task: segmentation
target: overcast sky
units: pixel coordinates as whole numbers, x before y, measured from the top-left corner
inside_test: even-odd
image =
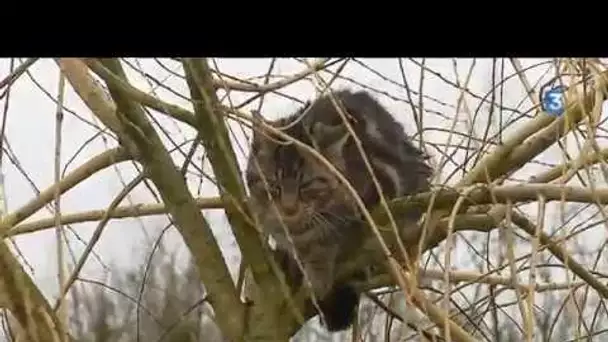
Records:
[[[50,98],[57,98],[59,70],[53,60],[41,59],[12,86],[6,124],[6,138],[20,166],[40,191],[54,183],[55,121],[56,103]],[[492,59],[475,60],[467,89],[479,98],[465,95],[466,103],[457,104],[460,93],[455,85],[466,83],[473,60],[458,60],[456,66],[451,59],[429,59],[424,62],[428,70],[423,76],[424,127],[450,129],[457,112],[459,120],[457,128],[464,132],[481,98],[487,94],[492,83]],[[361,59],[347,65],[340,78],[333,84],[333,88],[347,87],[357,89],[364,85],[392,112],[408,133],[413,134],[416,130],[398,59]],[[131,265],[149,252],[149,239],[155,239],[168,221],[161,215],[136,219],[111,220],[105,229],[101,239],[94,250],[106,266],[112,269]],[[56,296],[56,262],[55,231],[49,230],[17,237],[16,241],[35,278],[47,295]],[[61,197],[62,211],[67,213],[106,208],[123,187],[116,169],[111,167],[95,175]],[[97,135],[98,130],[66,111],[62,131],[61,167],[78,152],[68,168],[68,172],[116,143],[108,136],[107,143]],[[4,153],[2,162],[8,211],[12,212],[36,196],[31,184]],[[241,78],[257,77],[251,81],[260,83],[269,66],[270,59],[222,59],[214,61],[222,73]],[[504,107],[526,112],[532,107],[518,77],[511,77],[497,94],[496,102],[500,102],[501,93]],[[141,65],[144,71],[180,93],[189,96],[183,81],[150,59],[129,59],[133,66]],[[232,265],[236,265],[238,254],[233,247],[234,242],[219,211],[206,213]],[[288,115],[300,105],[284,96],[271,94],[265,97],[262,113],[267,119]],[[99,125],[90,111],[67,84],[64,105],[82,118]],[[408,85],[415,93],[411,95],[417,106],[420,100],[418,94],[421,78],[420,66],[404,58],[403,67]],[[283,89],[284,93],[304,101],[315,98],[314,84],[305,80]],[[193,130],[156,115],[178,144],[193,137]],[[305,65],[293,59],[277,60],[272,75],[292,75],[306,69]],[[526,76],[533,86],[542,75],[545,80],[554,75],[546,64],[527,71]],[[497,132],[499,117],[505,123],[520,115],[508,110],[495,110],[490,135]],[[94,257],[89,257],[83,276],[100,280],[101,263]],[[135,203],[149,203],[153,200],[145,187],[139,185],[129,198]],[[141,89],[150,91],[150,83],[125,64],[131,82]],[[88,240],[97,223],[84,223],[71,226],[84,241]],[[190,108],[186,101],[157,86],[156,91],[164,100]],[[439,143],[446,142],[447,134],[431,130],[424,133],[424,140]],[[127,184],[136,174],[131,163],[122,163],[118,168]],[[185,249],[175,231],[171,230],[166,236],[174,251]],[[562,159],[556,148],[540,158],[546,162],[558,162]],[[1,59],[0,64],[0,79],[9,74],[10,59]],[[230,92],[230,101],[237,104],[252,94]],[[489,105],[482,105],[479,111],[479,122],[487,123]],[[69,232],[71,246],[81,253],[83,245]],[[542,166],[532,165],[518,176],[524,179]],[[50,211],[43,209],[28,221],[51,216]],[[197,193],[198,179],[192,173],[189,180],[193,192]],[[544,60],[529,59],[521,61],[523,67],[535,65]],[[513,74],[512,64],[505,59],[504,76]],[[166,65],[178,73],[182,73],[177,63],[165,60]],[[241,130],[235,126],[235,137],[246,147]],[[428,146],[434,162],[438,162],[442,155]],[[213,186],[206,181],[203,188],[207,195],[213,195]],[[494,77],[500,79],[503,66],[498,62]],[[504,131],[507,136],[522,123],[518,122]],[[477,136],[482,136],[484,124],[475,128]],[[444,177],[453,167],[448,166],[441,170]],[[323,72],[322,76],[327,82],[332,76]],[[258,108],[257,100],[246,109]],[[462,137],[454,136],[451,141],[458,142]],[[236,149],[242,163],[244,154]],[[184,159],[176,158],[178,164]],[[273,77],[270,82],[280,80]]]

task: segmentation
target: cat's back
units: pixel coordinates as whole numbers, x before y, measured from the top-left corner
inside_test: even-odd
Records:
[[[399,189],[396,193],[401,195],[412,191],[425,189],[429,187],[428,179],[433,172],[427,162],[428,156],[415,146],[403,127],[387,109],[373,96],[366,90],[339,89],[323,95],[308,103],[295,114],[284,119],[284,123],[297,121],[302,124],[292,125],[288,132],[306,140],[303,127],[313,127],[319,124],[330,126],[342,126],[346,116],[351,127],[373,164],[380,165],[378,169],[384,169]],[[343,147],[342,153],[345,160],[358,160],[359,151],[352,140]],[[361,169],[361,165],[357,164],[353,169]]]
[[[400,125],[386,109],[367,91],[361,90],[339,89],[323,95],[313,101],[312,104],[308,101],[305,111],[310,120],[332,125],[336,125],[342,122],[341,116],[336,107],[336,101],[346,109],[349,115],[360,121],[377,121],[388,127],[392,124]]]
[[[383,142],[394,147],[409,141],[406,135],[403,127],[387,109],[375,98],[369,92],[362,90],[358,90],[343,89],[334,91],[330,94],[326,94],[316,99],[312,104],[308,104],[303,111],[305,115],[305,120],[312,123],[321,123],[332,126],[339,125],[343,123],[343,115],[346,114],[349,119],[349,123],[358,135],[363,139],[373,139],[379,142]],[[339,104],[345,110],[341,112],[336,106]]]

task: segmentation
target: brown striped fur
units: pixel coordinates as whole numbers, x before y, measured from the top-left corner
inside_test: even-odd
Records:
[[[344,330],[352,324],[359,296],[346,284],[336,284],[334,277],[341,262],[351,257],[362,245],[366,227],[356,203],[343,184],[323,165],[308,153],[278,138],[255,132],[252,143],[252,150],[246,172],[246,178],[251,194],[254,211],[262,226],[276,241],[277,249],[291,256],[296,252],[312,285],[313,292],[320,303],[327,329],[331,331]],[[332,93],[349,117],[349,122],[360,141],[387,200],[428,189],[431,170],[425,161],[425,156],[409,141],[401,125],[367,92],[343,90]],[[332,163],[347,179],[370,210],[379,204],[379,195],[352,136],[348,132],[329,94],[325,95],[291,115],[269,123],[288,135],[314,148]]]

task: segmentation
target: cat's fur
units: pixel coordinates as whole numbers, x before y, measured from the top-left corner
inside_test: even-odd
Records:
[[[308,152],[282,140],[275,136],[254,132],[251,152],[246,172],[246,180],[251,193],[254,212],[262,226],[277,241],[277,249],[289,256],[284,267],[294,270],[293,249],[286,234],[288,232],[323,313],[325,323],[329,332],[347,329],[354,319],[360,296],[346,283],[336,283],[334,278],[342,262],[352,257],[362,246],[367,227],[355,202],[346,188],[330,171]],[[334,99],[338,101],[360,141],[387,200],[428,189],[431,170],[425,161],[425,156],[409,140],[400,124],[367,92],[343,90],[333,92]],[[316,149],[341,172],[354,188],[369,210],[378,205],[380,198],[369,172],[353,138],[349,133],[330,95],[324,95],[293,114],[269,123],[290,136]],[[270,201],[276,203],[276,210]]]

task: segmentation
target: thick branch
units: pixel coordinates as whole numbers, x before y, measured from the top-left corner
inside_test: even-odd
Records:
[[[124,139],[132,141],[137,147],[144,170],[157,187],[165,204],[185,242],[193,256],[210,298],[216,308],[222,308],[216,311],[216,319],[224,334],[232,340],[238,340],[238,334],[242,329],[244,308],[237,293],[218,245],[206,220],[196,206],[184,179],[175,165],[154,128],[149,122],[143,109],[136,103],[123,96],[120,90],[111,85],[107,85],[111,94],[116,103],[118,111],[118,118],[125,133]],[[114,59],[105,59],[101,62],[115,74],[126,81],[126,77],[118,60]]]
[[[281,340],[287,337],[280,327],[276,326],[279,317],[272,317],[280,312],[276,308],[282,303],[281,293],[289,297],[289,289],[281,286],[277,275],[280,271],[278,267],[263,249],[264,245],[257,230],[250,219],[247,196],[234,152],[231,145],[226,125],[219,102],[216,96],[209,67],[204,59],[184,59],[184,67],[194,106],[197,120],[197,127],[214,171],[221,197],[224,203],[226,214],[235,237],[243,254],[243,260],[251,268],[252,274],[260,292],[255,301],[252,315],[256,316],[257,308],[264,308],[263,322],[275,325],[266,327],[255,317],[250,317],[257,322],[249,322],[247,326],[253,329],[246,332],[248,339],[264,339]]]
[[[54,335],[55,331],[64,337],[63,328],[46,300],[33,281],[15,258],[4,241],[0,245],[1,281],[0,290],[8,300],[2,302],[11,311],[31,340],[38,341],[55,341],[58,337]],[[5,237],[10,228],[29,217],[51,201],[57,192],[63,193],[75,186],[98,171],[114,164],[129,159],[127,154],[121,147],[104,152],[73,171],[60,182],[48,188],[27,204],[3,218],[0,224],[0,231]]]
[[[100,77],[109,85],[120,91],[124,96],[129,97],[129,99],[168,115],[177,120],[194,127],[196,126],[196,121],[193,113],[179,106],[167,103],[157,98],[138,89],[116,75],[109,70],[102,64],[98,61],[94,59],[86,59],[87,66]]]
[[[147,121],[142,109],[122,97],[119,90],[109,84],[110,93],[116,100],[120,112],[118,117],[113,103],[109,102],[103,91],[91,80],[83,63],[76,59],[62,59],[59,64],[71,66],[64,71],[75,73],[78,77],[68,78],[79,95],[98,117],[119,136],[120,143],[138,156],[146,171],[157,187],[169,211],[192,254],[211,300],[224,310],[216,312],[217,322],[227,336],[241,329],[243,308],[236,293],[222,255],[211,231],[199,210],[197,209],[182,177],[173,164],[168,153],[153,128]],[[124,78],[120,65],[114,60],[108,60],[108,64],[112,67],[114,72]],[[90,97],[90,93],[96,96]]]
[[[493,186],[489,187],[484,186],[480,186],[468,193],[465,203],[462,207],[461,213],[470,205],[476,205],[513,202],[513,203],[533,201],[537,200],[539,195],[544,196],[547,201],[561,201],[587,203],[597,203],[608,204],[608,188],[601,188],[592,190],[588,188],[548,184],[526,184],[522,185]],[[391,209],[397,212],[405,212],[412,207],[418,207],[425,208],[431,201],[433,194],[432,192],[427,192],[405,198],[397,199],[391,202]],[[449,208],[453,206],[461,195],[459,192],[453,189],[441,189],[437,191],[433,204],[433,209]],[[389,220],[383,214],[381,210],[373,212],[379,216],[378,222],[384,226]]]
[[[122,127],[116,116],[116,106],[108,98],[106,93],[98,84],[88,72],[86,68],[79,59],[71,58],[63,58],[55,60],[74,90],[84,102],[100,120],[105,126],[109,127],[112,131],[116,132],[119,138],[124,135],[122,131]],[[138,153],[130,140],[124,140],[119,142],[134,156]]]
[[[2,268],[2,274],[0,288],[10,299],[6,304],[30,339],[36,341],[57,341],[59,336],[66,336],[64,330],[50,306],[33,281],[15,258],[4,241],[0,245],[0,261]],[[16,211],[4,217],[0,223],[0,231],[5,237],[8,230],[18,223],[30,216],[47,204],[53,199],[56,193],[62,193],[75,186],[99,170],[118,162],[128,159],[127,153],[122,149],[114,149],[106,151],[71,173],[60,182],[45,190],[37,197]],[[83,94],[87,98],[94,97],[99,94]]]
[[[17,320],[30,341],[45,342],[54,342],[61,341],[60,337],[67,336],[66,331],[41,292],[11,252],[6,242],[2,241],[0,244],[0,290],[6,300],[1,303],[7,307]]]

